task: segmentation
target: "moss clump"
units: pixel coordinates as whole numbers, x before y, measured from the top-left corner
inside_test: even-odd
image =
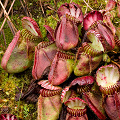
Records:
[[[24,87],[28,88],[27,86],[29,85],[31,78],[31,74],[28,74],[32,71],[29,69],[24,72],[19,74],[20,75],[16,74],[9,74],[5,72],[5,71],[1,69],[3,68],[0,68],[0,99],[1,97],[0,102],[0,114],[5,112],[6,114],[6,112],[16,115],[18,118],[26,120],[31,119],[31,115],[32,117],[33,120],[35,120],[37,118],[37,114],[36,110],[37,112],[36,104],[26,104],[26,102],[24,101],[15,101],[15,95],[18,90],[19,87],[22,91]],[[8,108],[8,111],[3,110],[6,108]]]

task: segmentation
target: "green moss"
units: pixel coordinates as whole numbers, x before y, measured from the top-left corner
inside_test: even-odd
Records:
[[[20,75],[16,74],[10,74],[6,73],[1,67],[0,72],[0,90],[3,90],[2,95],[0,93],[0,98],[3,100],[7,100],[0,103],[0,107],[1,109],[6,106],[9,108],[9,113],[16,115],[16,116],[25,120],[31,119],[31,115],[32,117],[32,119],[35,120],[37,118],[36,105],[32,104],[26,104],[25,101],[17,101],[16,103],[15,98],[15,94],[17,90],[18,92],[17,87],[23,89],[24,85],[25,86],[27,90],[28,87],[27,87],[29,84],[31,79],[29,78],[31,78],[31,74],[28,73],[31,73],[31,69],[29,69],[24,72],[19,74]],[[1,113],[3,111],[0,111],[0,115]]]
[[[13,36],[10,29],[7,24],[7,21],[4,26],[4,31],[6,42],[7,47],[13,38]],[[5,46],[4,43],[3,33],[0,37],[1,41],[0,42],[3,46]],[[0,25],[1,27],[1,23]]]
[[[18,0],[16,0],[13,6],[13,9],[18,10],[19,10],[19,9],[21,5],[20,1]]]

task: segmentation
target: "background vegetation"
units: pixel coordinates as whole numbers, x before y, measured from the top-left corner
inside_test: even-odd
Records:
[[[31,71],[32,71],[32,67],[21,73],[17,74],[9,74],[4,71],[0,65],[0,114],[3,113],[8,113],[16,115],[19,119],[30,120],[36,120],[37,116],[37,106],[36,104],[26,103],[26,101],[15,101],[15,93],[20,91],[19,90],[20,88],[22,93],[23,88],[27,90],[28,86],[29,85],[32,78]],[[21,18],[28,15],[34,19],[38,24],[41,31],[44,39],[48,39],[46,37],[46,29],[42,26],[46,24],[48,25],[54,29],[55,29],[57,23],[56,19],[58,19],[58,17],[56,13],[57,10],[60,6],[61,5],[66,2],[68,3],[72,2],[70,0],[16,0],[10,13],[9,16],[12,22],[17,30],[21,30],[22,28]],[[1,62],[2,57],[7,47],[12,40],[13,39],[13,35],[7,21],[6,22],[3,28],[0,32],[0,62]],[[97,10],[104,9],[107,2],[106,0],[86,0],[86,1],[92,9]],[[80,5],[84,14],[90,11],[89,6],[88,8],[84,0],[72,0],[73,3],[74,2]],[[5,17],[4,13],[0,19],[0,26],[1,26]],[[11,6],[12,0],[9,0],[9,1],[6,8],[7,12],[10,6]],[[118,21],[118,17],[113,20],[115,25],[119,25]],[[5,0],[2,0],[3,4]],[[2,9],[0,5],[0,10],[2,10]]]

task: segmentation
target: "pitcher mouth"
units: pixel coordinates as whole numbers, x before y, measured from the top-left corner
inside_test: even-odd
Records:
[[[96,75],[96,81],[98,85],[99,87],[100,85],[100,89],[102,93],[107,94],[114,94],[116,90],[118,92],[120,88],[119,76],[119,72],[118,67],[113,64],[108,64],[110,65],[103,66],[98,69]]]
[[[55,90],[42,89],[41,88],[40,93],[43,97],[51,97],[56,95],[60,95],[61,91],[61,89]]]
[[[76,116],[74,117],[78,116],[79,117],[85,115],[87,110],[85,101],[84,101],[78,97],[72,97],[74,98],[69,98],[65,103],[65,104],[67,107],[67,112],[72,116]]]
[[[71,115],[76,117],[77,115],[79,117],[85,115],[87,110],[86,107],[83,109],[74,109],[67,107],[67,112]]]
[[[104,87],[100,86],[100,91],[104,94],[108,95],[112,95],[116,92],[114,91],[118,92],[120,89],[120,83],[116,83],[118,84],[114,84],[108,87]]]

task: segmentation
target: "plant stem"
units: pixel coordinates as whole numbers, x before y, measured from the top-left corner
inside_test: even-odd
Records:
[[[88,4],[85,0],[83,0],[84,2],[87,6],[88,7],[92,10],[93,10]]]

